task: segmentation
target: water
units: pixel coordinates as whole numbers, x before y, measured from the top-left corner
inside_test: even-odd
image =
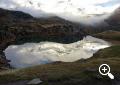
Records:
[[[26,43],[22,45],[12,45],[10,46],[4,51],[7,59],[11,60],[10,65],[16,68],[22,68],[36,65],[50,63],[58,61],[67,62],[72,62],[76,61],[80,59],[86,59],[92,57],[94,53],[98,51],[100,49],[106,48],[110,46],[111,45],[107,42],[101,39],[96,38],[89,36],[88,36],[83,39],[84,40],[79,41],[69,44],[64,44],[52,42],[48,42],[32,43]]]

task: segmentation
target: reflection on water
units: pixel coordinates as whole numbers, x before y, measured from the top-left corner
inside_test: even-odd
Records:
[[[7,58],[7,59],[11,60],[10,64],[14,67],[19,68],[21,68],[35,65],[49,63],[57,61],[69,62],[73,62],[83,58],[84,59],[86,59],[92,57],[93,53],[97,52],[100,49],[102,49],[110,46],[110,44],[103,40],[89,36],[88,36],[83,39],[83,40],[69,44],[65,44],[50,42],[31,43],[26,43],[22,45],[12,45],[10,46],[4,51]]]

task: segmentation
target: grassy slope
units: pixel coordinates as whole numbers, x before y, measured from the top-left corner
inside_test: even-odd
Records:
[[[114,44],[120,44],[120,31],[115,31],[109,30],[111,31],[106,31],[101,33],[95,34],[93,36],[104,39]]]
[[[1,72],[0,75],[0,83],[7,82],[22,80],[27,80],[32,79],[38,77],[42,80],[45,81],[40,85],[115,85],[113,84],[117,79],[118,81],[118,77],[120,77],[118,74],[120,73],[120,45],[114,45],[114,46],[107,48],[101,50],[94,54],[92,58],[85,60],[81,60],[71,63],[55,63],[51,64],[41,65],[36,66],[23,69],[14,70],[10,70],[5,72]],[[98,69],[99,65],[105,63],[106,63],[110,65],[111,69],[111,74],[112,72],[115,76],[115,80],[111,80],[106,76],[104,76],[104,77],[99,74]]]
[[[106,63],[110,65],[111,66],[111,70],[114,75],[118,76],[117,73],[120,73],[120,54],[120,46],[112,46],[112,47],[101,50],[98,52],[91,58],[87,60],[82,60],[72,63],[61,63],[41,65],[33,67],[23,69],[7,71],[5,72],[1,72],[0,75],[0,82],[9,82],[19,80],[30,79],[38,77],[42,80],[44,81],[43,85],[46,84],[48,85],[52,83],[53,84],[57,85],[61,84],[62,85],[66,85],[70,84],[79,85],[81,83],[83,84],[81,85],[87,84],[86,81],[89,82],[89,85],[95,84],[93,82],[99,83],[97,82],[105,83],[102,85],[111,85],[111,82],[113,81],[110,81],[108,77],[104,77],[99,74],[98,69],[99,65],[103,63]],[[115,50],[117,51],[112,51]],[[110,82],[108,82],[109,80]]]

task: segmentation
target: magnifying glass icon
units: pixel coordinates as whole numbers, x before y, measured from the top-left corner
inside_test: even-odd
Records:
[[[102,75],[107,75],[111,78],[109,79],[114,79],[114,75],[110,73],[110,66],[106,64],[101,64],[103,65],[100,65],[99,69],[99,73]]]

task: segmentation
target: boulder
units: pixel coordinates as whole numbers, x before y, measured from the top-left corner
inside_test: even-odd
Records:
[[[37,79],[34,79],[28,82],[27,84],[30,85],[36,85],[42,83],[42,82],[39,78],[35,78]]]

